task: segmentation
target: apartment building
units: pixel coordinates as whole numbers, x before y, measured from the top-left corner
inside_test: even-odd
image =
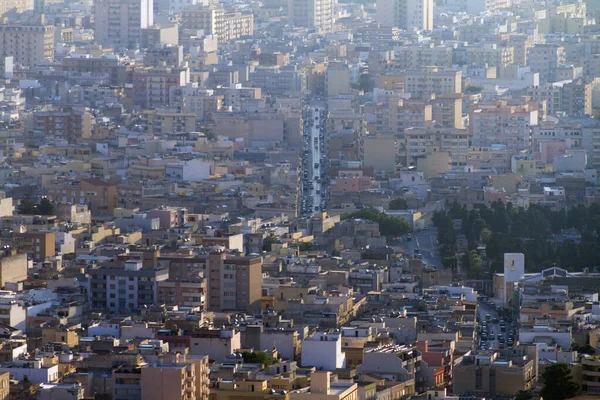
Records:
[[[404,80],[404,93],[410,93],[411,97],[419,99],[426,98],[434,94],[438,96],[449,94],[459,94],[462,90],[462,71],[446,71],[436,67],[427,66],[417,70],[413,70],[402,73]]]
[[[50,199],[57,202],[69,203],[83,205],[87,205],[92,213],[96,215],[101,214],[112,213],[116,205],[117,198],[116,185],[109,183],[98,178],[89,178],[80,180],[58,180],[48,183],[46,187]]]
[[[390,132],[400,135],[407,129],[413,127],[425,127],[433,118],[433,106],[428,100],[414,99],[402,99],[394,98],[390,100],[389,109],[387,115]],[[385,118],[385,114],[381,114],[381,118]]]
[[[377,13],[376,18],[378,23],[387,27],[397,27],[403,30],[422,30],[429,31],[433,30],[433,14],[434,0],[377,0]]]
[[[531,68],[532,72],[538,72],[539,74],[540,82],[551,82],[556,80],[556,73],[559,66],[564,63],[564,47],[556,44],[536,44],[528,50],[528,64]]]
[[[600,357],[596,356],[589,356],[581,359],[581,365],[582,369],[581,374],[581,379],[582,389],[585,395],[596,396],[600,396]]]
[[[185,86],[190,80],[190,73],[189,68],[147,68],[133,71],[133,93],[132,95],[134,103],[144,109],[150,109],[167,106],[171,103],[171,88]]]
[[[432,106],[432,118],[437,126],[448,128],[462,129],[464,124],[462,115],[463,105],[463,94],[448,94],[433,98],[430,102]]]
[[[15,63],[21,64],[25,66],[31,66],[40,65],[54,60],[54,52],[55,48],[54,35],[55,26],[46,24],[43,16],[40,16],[37,20],[25,23],[9,23],[5,21],[0,21],[0,54],[13,57]]]
[[[95,42],[106,47],[132,47],[140,43],[141,37],[141,30],[149,27],[154,24],[154,9],[153,0],[96,0],[94,3],[94,26]]]
[[[185,280],[181,281],[177,280],[168,280],[159,282],[158,287],[158,297],[159,303],[169,306],[175,306],[175,305],[191,307],[198,307],[204,311],[206,304],[205,300],[206,290],[206,280],[200,280],[195,281],[189,280]]]
[[[342,351],[342,334],[339,332],[329,332],[317,331],[312,336],[304,338],[302,345],[302,350],[301,359],[303,367],[315,367],[318,369],[328,371],[334,371],[339,368],[345,368],[346,362],[345,355]]]
[[[194,398],[197,390],[196,385],[196,373],[193,362],[185,364],[160,365],[141,368],[141,379],[140,383],[141,389],[141,398],[151,400],[161,400],[166,398],[186,400]]]
[[[576,117],[582,117],[592,115],[592,85],[579,80],[576,81],[566,81],[550,83],[543,85],[527,88],[527,95],[539,102],[545,101],[548,115],[555,115],[558,113],[563,113],[569,116]]]
[[[289,0],[288,5],[288,19],[290,24],[296,27],[300,27],[312,29],[319,33],[329,33],[333,31],[333,26],[335,22],[334,9],[334,0]]]
[[[185,29],[204,30],[206,35],[214,35],[218,38],[219,42],[227,42],[239,38],[247,36],[252,36],[254,32],[254,19],[253,14],[249,14],[236,12],[228,12],[223,8],[211,6],[209,7],[197,6],[188,7],[182,15],[182,24]]]
[[[398,54],[394,60],[396,69],[401,70],[417,70],[423,67],[429,66],[450,67],[453,65],[453,47],[446,45],[436,45],[432,43],[426,45],[410,45],[399,47]]]
[[[38,262],[46,260],[46,258],[54,256],[56,253],[55,248],[56,236],[56,232],[40,232],[36,231],[32,232],[14,233],[14,244],[17,249],[22,252],[25,253],[35,261]]]
[[[534,387],[537,379],[535,361],[524,355],[517,349],[509,349],[501,353],[494,352],[478,353],[467,356],[463,356],[462,361],[454,366],[453,375],[453,393],[462,394],[466,393],[487,396],[513,395],[522,390],[527,391]]]
[[[337,96],[335,95],[350,93],[350,89],[351,79],[349,66],[347,64],[339,62],[336,62],[328,64],[325,76],[325,90],[328,97]]]
[[[480,103],[472,105],[469,112],[470,118],[470,129],[472,136],[472,144],[476,147],[488,147],[494,144],[498,144],[506,146],[509,150],[518,151],[530,149],[531,143],[531,131],[532,127],[538,124],[540,112],[538,103],[534,101],[524,100],[518,100],[513,102],[499,101],[489,104]]]
[[[471,135],[467,129],[446,128],[436,127],[420,128],[409,128],[404,131],[404,144],[401,149],[404,153],[407,165],[417,166],[417,160],[435,152],[448,152],[452,159],[452,164],[456,166],[466,165],[470,146],[470,139]]]
[[[375,374],[379,376],[385,376],[386,378],[396,382],[406,383],[406,387],[404,395],[414,394],[416,389],[416,381],[424,382],[424,371],[422,367],[422,354],[417,348],[410,346],[390,345],[369,349],[364,351],[363,362],[356,370],[360,377],[364,374]]]
[[[142,268],[142,262],[138,260],[127,260],[124,267],[113,267],[105,266],[97,268],[91,268],[87,272],[90,277],[89,300],[91,307],[99,309],[109,309],[116,313],[121,309],[138,309],[143,305],[149,306],[158,303],[158,283],[168,279],[168,269],[150,268]]]
[[[16,249],[12,248],[3,249],[0,255],[0,287],[4,287],[7,283],[11,282],[13,283],[23,281],[27,279],[27,255],[23,253],[17,253]]]
[[[33,113],[33,124],[34,130],[41,132],[47,137],[65,140],[70,143],[74,143],[82,139],[87,139],[91,137],[91,131],[94,118],[87,108],[80,107],[76,108],[70,107],[58,107],[52,110],[42,111],[37,111]]]
[[[246,257],[228,256],[223,252],[214,252],[209,255],[206,271],[208,279],[207,289],[208,311],[243,310],[249,312],[256,312],[260,310],[262,277],[262,257]]]
[[[477,44],[466,46],[466,62],[469,64],[482,65],[486,65],[489,67],[496,67],[498,72],[500,68],[513,64],[514,60],[514,51],[512,47],[507,47],[499,46],[495,43],[484,43],[480,44]]]
[[[0,16],[9,11],[14,9],[18,13],[22,13],[29,10],[33,10],[34,6],[34,0],[3,0],[0,4]]]
[[[87,73],[100,75],[107,74],[109,78],[110,85],[123,85],[126,83],[131,83],[131,74],[135,65],[127,65],[126,59],[121,59],[117,56],[113,56],[109,55],[105,56],[97,57],[89,55],[72,55],[62,59],[60,63],[56,65],[57,71],[73,73]]]

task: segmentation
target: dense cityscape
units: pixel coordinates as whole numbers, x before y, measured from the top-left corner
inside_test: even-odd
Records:
[[[600,0],[0,0],[0,400],[583,400],[600,398]]]

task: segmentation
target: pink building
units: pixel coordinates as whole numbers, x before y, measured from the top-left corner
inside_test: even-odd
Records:
[[[564,155],[566,151],[567,147],[567,142],[563,140],[561,141],[540,141],[538,144],[538,152],[534,153],[535,159],[540,161],[545,164],[553,164],[554,156],[559,155]]]
[[[336,179],[332,181],[330,189],[332,193],[336,193],[359,192],[365,190],[370,189],[375,187],[374,182],[371,177],[342,177]]]
[[[168,229],[176,227],[181,226],[187,223],[187,211],[185,208],[167,207],[163,207],[151,210],[146,213],[147,218],[158,218],[160,222],[160,229]]]

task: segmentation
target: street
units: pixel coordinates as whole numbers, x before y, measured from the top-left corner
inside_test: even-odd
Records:
[[[412,238],[410,241],[408,235],[404,235],[402,238],[403,243],[392,247],[397,251],[405,250],[407,254],[412,255],[415,249],[418,249],[423,261],[428,265],[438,268],[442,268],[441,259],[438,249],[437,240],[437,230],[434,228],[429,228],[419,231],[415,231],[411,233]]]
[[[512,346],[516,333],[516,326],[511,323],[508,319],[503,319],[499,317],[495,304],[483,296],[481,296],[478,303],[478,309],[479,325],[481,329],[478,338],[478,348],[482,350],[493,349],[500,349]],[[503,324],[505,328],[503,333],[502,329]]]
[[[326,208],[327,197],[328,193],[328,180],[327,176],[328,170],[327,160],[325,156],[327,144],[325,140],[325,133],[324,131],[326,115],[324,102],[316,100],[310,103],[305,111],[304,131],[305,135],[304,142],[304,149],[302,162],[301,203],[301,210],[303,215],[309,216]]]

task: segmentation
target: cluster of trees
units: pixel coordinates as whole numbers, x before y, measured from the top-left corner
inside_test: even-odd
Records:
[[[472,253],[480,243],[486,246],[486,260],[481,261],[489,263],[492,271],[499,272],[503,269],[503,254],[509,252],[525,253],[527,271],[538,271],[555,265],[572,270],[579,270],[600,266],[600,205],[594,204],[587,206],[580,205],[569,209],[553,210],[547,207],[532,205],[526,209],[497,202],[488,207],[483,205],[470,210],[456,203],[444,210],[435,214],[433,221],[438,230],[438,239],[445,265],[450,266],[455,265],[456,239],[458,234],[464,234],[468,242],[468,251],[461,261],[474,277],[480,275],[479,261]],[[574,227],[581,235],[581,240],[565,239],[556,240],[554,236]],[[456,231],[454,220],[460,220],[461,229]]]
[[[381,235],[393,237],[403,235],[411,231],[411,227],[405,219],[401,217],[388,215],[384,212],[374,208],[364,208],[348,214],[343,214],[341,218],[344,219],[366,219],[378,223],[379,225]]]
[[[17,208],[17,213],[25,215],[43,215],[47,216],[55,214],[55,206],[53,202],[49,199],[44,197],[38,203],[28,198],[21,200]]]
[[[275,361],[272,355],[264,351],[252,351],[250,352],[243,352],[242,355],[243,361],[247,363],[253,363],[260,364],[264,367],[262,368],[266,368],[270,365]]]
[[[396,198],[391,200],[389,204],[389,209],[392,210],[404,210],[408,209],[408,204],[405,198],[399,197]]]

